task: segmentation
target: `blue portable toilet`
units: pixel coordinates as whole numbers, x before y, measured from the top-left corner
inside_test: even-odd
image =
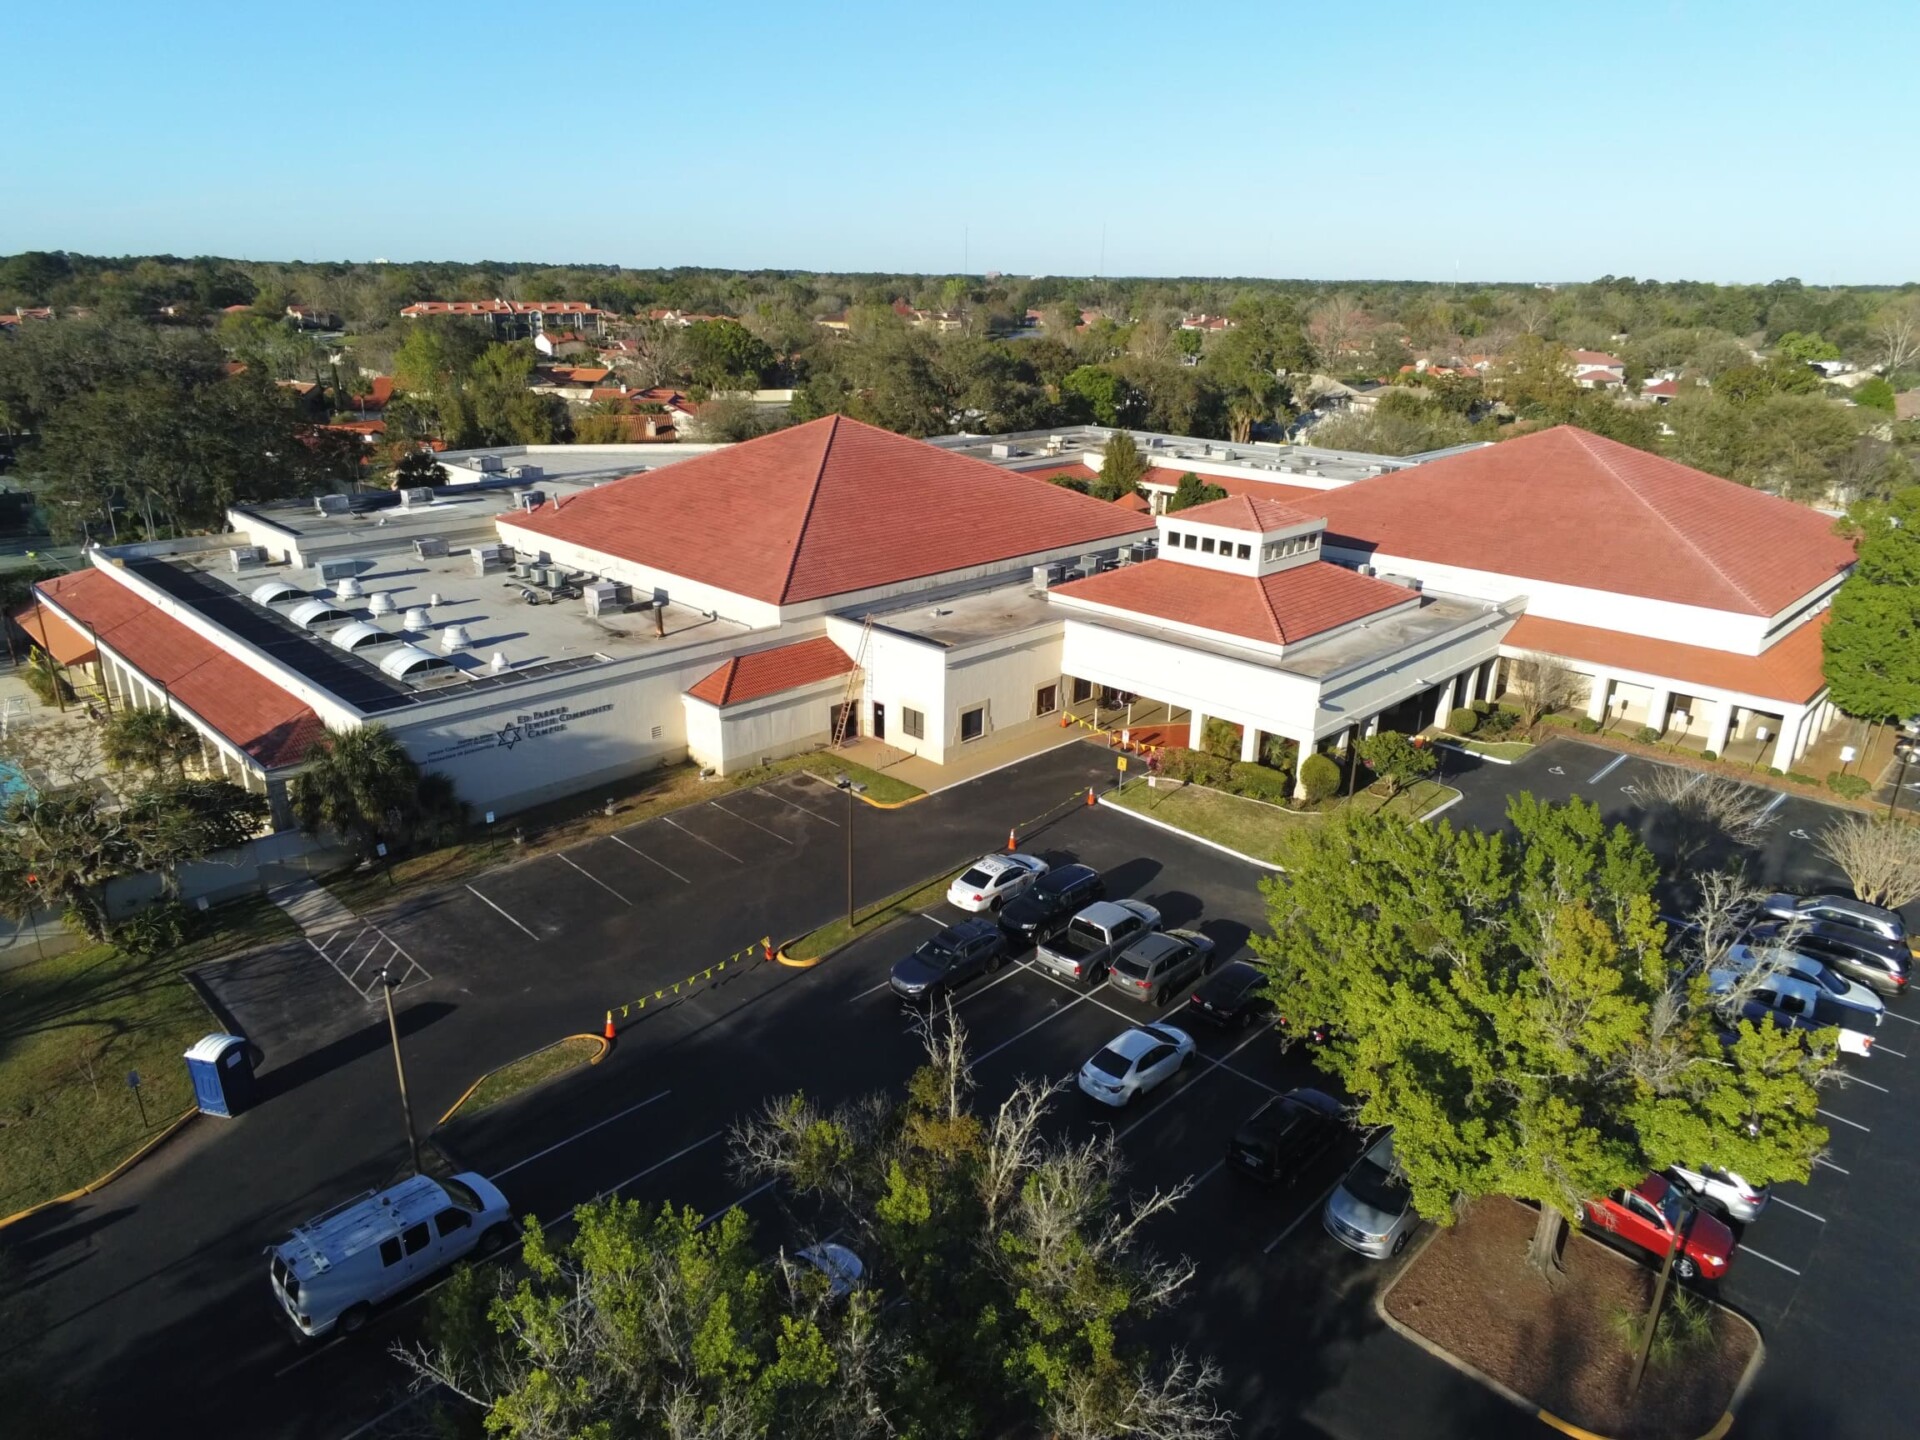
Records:
[[[217,1033],[205,1036],[184,1053],[199,1112],[229,1118],[240,1114],[251,1104],[254,1094],[254,1070],[248,1042],[241,1036]]]

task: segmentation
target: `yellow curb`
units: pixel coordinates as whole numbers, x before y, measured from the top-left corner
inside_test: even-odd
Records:
[[[1537,1413],[1537,1418],[1549,1426],[1577,1440],[1609,1440],[1609,1437],[1587,1430],[1562,1419],[1541,1408]]]
[[[783,948],[774,955],[775,961],[784,966],[801,969],[810,968],[820,963],[824,956],[818,956],[811,958],[801,958],[789,957]]]
[[[159,1133],[99,1178],[88,1184],[0,1219],[0,1230],[51,1208],[90,1195],[120,1177],[181,1129],[200,1111],[195,1106],[177,1116]]]
[[[879,802],[856,792],[856,798],[870,807],[883,810],[897,810],[927,798],[931,792],[924,792],[901,801],[893,802]]]
[[[501,1071],[571,1040],[589,1040],[599,1045],[600,1049],[587,1063],[595,1066],[604,1059],[611,1046],[604,1036],[584,1032],[562,1037],[488,1071],[473,1081],[447,1111],[435,1122],[437,1127],[446,1123],[483,1083]]]

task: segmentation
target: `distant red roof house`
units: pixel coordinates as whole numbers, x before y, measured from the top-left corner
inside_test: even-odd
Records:
[[[720,707],[737,704],[848,674],[855,668],[851,659],[831,638],[820,637],[732,658],[702,678],[685,693],[692,697]]]
[[[1366,576],[1324,561],[1311,561],[1261,577],[1202,568],[1166,558],[1124,566],[1052,588],[1053,597],[1093,604],[1235,637],[1284,646],[1385,611],[1419,605],[1420,596],[1404,587]]]
[[[422,301],[406,305],[400,312],[403,317],[414,318],[437,315],[476,316],[504,316],[539,315],[545,317],[602,317],[607,313],[586,302],[547,301],[532,302],[495,299],[476,301]]]
[[[249,304],[234,304],[223,307],[222,313],[227,314],[236,314],[249,312],[253,307]]]
[[[268,769],[298,764],[326,731],[321,719],[305,703],[98,569],[91,568],[40,582],[34,588],[49,607],[78,626],[89,628],[96,638],[165,690],[170,698]]]
[[[1070,479],[1089,481],[1098,478],[1098,472],[1084,463],[1072,462],[1017,472],[1029,477],[1043,480]]]
[[[775,605],[790,605],[1052,551],[1090,546],[1144,531],[1140,518],[1089,497],[840,416],[829,416],[654,472],[627,477],[498,521],[504,535],[543,536]]]
[[[363,412],[384,410],[395,393],[394,380],[389,376],[382,375],[373,377],[366,393],[351,396],[351,402],[354,408]]]
[[[245,362],[230,360],[223,363],[223,372],[230,377],[237,376],[247,372],[248,366]]]
[[[1309,487],[1291,485],[1250,477],[1203,474],[1196,474],[1201,482],[1224,490],[1230,495],[1245,495],[1274,500],[1291,505],[1303,505],[1317,515],[1323,512],[1314,508],[1325,491]],[[1146,480],[1151,484],[1164,484],[1176,488],[1184,472],[1156,468],[1149,470]]]
[[[1642,398],[1662,402],[1671,401],[1679,392],[1679,381],[1668,379],[1648,383],[1642,386],[1640,393]]]
[[[1610,353],[1585,350],[1573,350],[1570,355],[1570,359],[1576,370],[1587,369],[1603,369],[1624,371],[1624,361]]]
[[[1833,533],[1831,520],[1815,511],[1570,426],[1561,426],[1323,492],[1315,507],[1328,518],[1328,546],[1744,614],[1773,616],[1843,572],[1853,559],[1852,544]]]

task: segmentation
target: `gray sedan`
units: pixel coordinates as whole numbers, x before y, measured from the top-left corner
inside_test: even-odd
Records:
[[[1329,1196],[1323,1210],[1323,1224],[1328,1233],[1348,1247],[1369,1258],[1384,1259],[1399,1253],[1420,1221],[1412,1206],[1410,1191],[1397,1166],[1390,1131],[1379,1137]]]
[[[1172,994],[1213,969],[1214,943],[1198,931],[1181,929],[1150,933],[1135,941],[1115,959],[1108,973],[1108,983],[1134,999],[1162,1007]]]

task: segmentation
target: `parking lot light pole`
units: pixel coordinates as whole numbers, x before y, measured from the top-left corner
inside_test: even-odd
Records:
[[[847,805],[845,825],[846,837],[846,858],[845,862],[847,922],[850,930],[854,927],[855,906],[854,832],[855,798],[866,791],[866,786],[852,781],[850,776],[843,773],[838,776],[835,783],[847,796]]]
[[[400,982],[389,969],[383,968],[377,979],[383,994],[397,1076],[399,1096],[405,1125],[410,1158],[414,1174],[421,1174],[420,1154],[411,1111],[393,1002],[393,992]]]

